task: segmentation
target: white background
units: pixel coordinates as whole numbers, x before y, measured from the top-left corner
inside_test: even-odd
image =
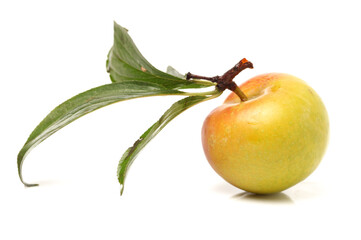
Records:
[[[151,1],[0,1],[0,74],[1,88],[0,215],[0,239],[263,239],[267,238],[290,239],[360,239],[361,165],[360,68],[361,44],[360,29],[361,15],[356,1]],[[239,84],[251,77],[264,72],[286,72],[302,78],[320,94],[329,112],[331,132],[328,150],[318,169],[306,180],[282,193],[266,197],[250,195],[224,182],[210,167],[203,154],[200,139],[200,131],[203,120],[210,111],[222,103],[228,92],[216,99],[196,106],[184,113],[168,125],[140,154],[129,172],[123,197],[119,196],[116,168],[122,154],[178,97],[159,97],[135,100],[112,105],[85,116],[53,135],[30,153],[24,164],[24,177],[26,181],[40,183],[40,187],[24,188],[17,177],[16,156],[34,127],[57,105],[79,92],[110,82],[105,66],[106,56],[112,44],[113,32],[113,20],[126,27],[143,55],[154,65],[163,71],[170,64],[183,73],[188,71],[209,76],[221,74],[245,56],[254,63],[255,69],[243,71],[236,79]]]

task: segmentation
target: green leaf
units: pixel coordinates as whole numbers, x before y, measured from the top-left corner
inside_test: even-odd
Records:
[[[186,79],[186,75],[183,75],[176,70],[176,69],[171,66],[168,66],[166,71],[167,73],[177,77],[179,78]]]
[[[184,78],[165,73],[157,69],[148,62],[142,55],[135,45],[133,41],[128,34],[128,30],[115,23],[114,24],[114,42],[113,46],[108,54],[107,65],[107,69],[113,82],[120,82],[125,80],[140,79],[144,81],[155,83],[163,86],[169,88],[169,87],[178,89],[195,88],[202,88],[216,85],[212,82],[199,80],[185,80]]]
[[[219,96],[222,92],[216,89],[212,92],[204,95],[198,96],[191,96],[183,99],[173,104],[162,116],[159,120],[155,123],[136,141],[132,147],[128,148],[122,157],[118,165],[117,176],[118,174],[118,180],[121,186],[121,194],[123,193],[124,187],[124,183],[128,170],[140,151],[166,126],[169,122],[181,113],[187,109],[201,102],[212,99]]]
[[[128,34],[126,29],[114,23],[114,44],[108,55],[107,64],[107,68],[113,83],[94,88],[79,94],[61,104],[48,114],[33,131],[20,151],[17,158],[18,172],[21,181],[27,186],[35,186],[38,184],[31,184],[24,182],[22,174],[22,167],[24,160],[27,155],[33,148],[53,134],[68,124],[92,111],[117,102],[142,97],[165,95],[206,96],[208,93],[193,93],[182,91],[180,89],[203,88],[216,85],[207,81],[195,80],[189,81],[161,71],[152,66],[141,54]]]
[[[95,110],[113,103],[117,102],[141,97],[165,95],[186,95],[188,94],[178,90],[168,89],[156,84],[142,81],[125,81],[121,82],[109,84],[94,88],[77,95],[61,104],[48,114],[45,118],[34,130],[19,153],[17,162],[19,175],[22,182],[27,186],[33,186],[37,184],[29,184],[24,182],[22,176],[22,165],[25,158],[31,149],[59,130],[73,121]]]

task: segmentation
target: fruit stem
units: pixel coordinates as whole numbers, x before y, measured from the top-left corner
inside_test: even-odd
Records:
[[[226,89],[228,89],[234,92],[240,99],[243,102],[248,100],[247,96],[246,96],[236,84],[233,80],[240,72],[247,68],[253,68],[253,64],[250,62],[245,58],[244,58],[236,64],[236,65],[226,72],[221,76],[207,77],[193,74],[189,72],[187,73],[186,78],[188,80],[192,78],[193,79],[201,79],[206,80],[217,83],[217,87],[222,91]]]
[[[244,102],[248,100],[248,98],[241,89],[240,89],[237,85],[236,88],[233,92],[240,98],[242,102]]]

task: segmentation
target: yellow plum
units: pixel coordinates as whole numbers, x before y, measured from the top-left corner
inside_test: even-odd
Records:
[[[204,122],[202,130],[202,141],[205,154],[210,164],[218,174],[231,184],[246,191],[261,194],[266,194],[280,192],[300,182],[310,175],[319,164],[325,152],[328,140],[329,130],[329,123],[328,116],[325,106],[316,92],[302,80],[291,75],[280,73],[267,73],[252,78],[239,87],[248,98],[248,101],[241,102],[239,98],[235,93],[231,93],[224,103],[210,113]]]

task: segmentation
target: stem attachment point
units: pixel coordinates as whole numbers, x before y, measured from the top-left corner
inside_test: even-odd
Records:
[[[253,64],[250,62],[245,58],[244,58],[240,61],[236,64],[236,65],[226,72],[221,76],[207,77],[193,74],[189,72],[187,73],[186,78],[187,80],[192,79],[201,79],[206,80],[217,83],[217,87],[222,91],[226,89],[228,89],[232,91],[239,96],[241,101],[243,102],[248,100],[247,96],[246,96],[236,84],[233,80],[240,72],[247,68],[253,68]]]

